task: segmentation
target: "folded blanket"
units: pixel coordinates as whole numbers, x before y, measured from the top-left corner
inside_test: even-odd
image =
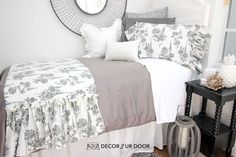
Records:
[[[80,59],[80,61],[86,65],[90,70],[94,77],[99,96],[98,99],[99,103],[99,107],[105,124],[106,131],[110,131],[117,130],[140,125],[154,121],[156,118],[153,100],[153,96],[151,82],[150,74],[148,70],[142,64],[135,62],[113,61],[105,61],[102,59]]]

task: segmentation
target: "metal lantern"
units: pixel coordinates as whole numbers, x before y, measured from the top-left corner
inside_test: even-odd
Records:
[[[195,122],[189,117],[185,116],[177,116],[176,120],[175,122],[170,124],[168,130],[168,142],[167,140],[168,148],[168,152],[170,157],[198,157],[200,149],[201,138],[201,134],[199,129]]]

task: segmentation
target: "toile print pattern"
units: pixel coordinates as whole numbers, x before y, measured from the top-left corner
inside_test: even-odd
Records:
[[[12,66],[6,81],[4,92],[7,116],[6,131],[6,149],[5,156],[7,157],[22,156],[41,149],[48,149],[52,148],[59,149],[66,146],[68,143],[72,143],[84,138],[95,136],[104,131],[104,124],[98,105],[98,97],[95,82],[91,73],[88,68],[83,65],[79,60],[73,59],[64,59],[64,60],[40,62],[33,62],[22,64],[17,64]]]
[[[201,61],[206,53],[208,52],[211,35],[206,27],[198,25],[179,25],[157,24],[141,23],[137,23],[126,31],[126,35],[128,40],[140,40],[139,51],[139,58],[157,58],[169,60],[191,68],[196,71],[202,71],[202,66]]]

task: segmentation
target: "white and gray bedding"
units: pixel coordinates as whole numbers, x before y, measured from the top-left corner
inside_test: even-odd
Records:
[[[0,137],[1,147],[0,154],[4,154],[3,144],[6,139],[5,147],[6,156],[21,156],[45,148],[60,148],[71,142],[75,142],[82,138],[86,138],[97,135],[104,132],[121,129],[128,127],[135,126],[150,122],[155,120],[155,113],[152,94],[151,81],[149,73],[144,66],[138,63],[105,61],[97,59],[83,59],[79,60],[70,59],[66,60],[51,62],[41,62],[17,65],[12,66],[9,72],[5,72],[1,80],[1,92],[1,103],[0,108],[1,123]],[[6,118],[6,126],[3,118]]]
[[[5,156],[13,157],[14,155],[21,156],[41,149],[50,148],[60,149],[70,142],[75,142],[82,138],[95,136],[104,131],[104,124],[98,106],[98,96],[95,83],[92,75],[88,68],[82,64],[79,60],[73,59],[64,59],[66,60],[39,62],[33,62],[22,64],[16,64],[12,66],[8,74],[4,89],[5,107],[7,116],[6,127],[6,149]]]
[[[127,41],[127,39],[125,35],[125,31],[127,31],[130,27],[134,25],[138,22],[152,23],[155,24],[175,24],[175,22],[176,18],[168,18],[168,7],[164,7],[166,8],[156,10],[151,12],[143,13],[133,13],[127,12],[124,17],[123,20],[123,30],[122,34],[121,41]]]

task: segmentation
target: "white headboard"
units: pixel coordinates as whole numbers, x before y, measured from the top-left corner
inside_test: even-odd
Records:
[[[152,9],[151,7],[150,11],[157,9],[163,8],[167,6],[169,7],[169,17],[176,17],[176,23],[179,24],[200,24],[206,26],[210,25],[209,24],[209,21],[211,8],[211,4],[209,3],[205,0],[153,0],[152,5]]]

